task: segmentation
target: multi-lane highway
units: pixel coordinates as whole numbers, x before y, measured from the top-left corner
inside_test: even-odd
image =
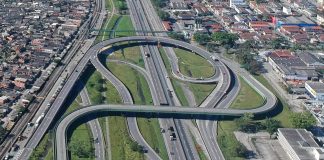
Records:
[[[109,46],[115,43],[129,41],[152,42],[157,42],[174,45],[180,46],[192,51],[196,53],[209,60],[212,60],[208,52],[200,48],[191,45],[187,43],[163,37],[139,36],[135,36],[131,37],[123,37],[104,41],[97,44],[92,47],[86,52],[84,56],[74,70],[59,94],[57,99],[54,101],[53,106],[56,106],[50,108],[45,118],[29,141],[26,147],[28,149],[32,149],[36,147],[42,137],[58,111],[60,107],[61,107],[72,88],[82,73],[82,72],[88,63],[90,58],[92,63],[96,63],[97,55],[102,48]],[[106,105],[104,110],[109,111],[116,111],[139,112],[162,112],[167,113],[190,114],[194,114],[211,115],[215,114],[232,115],[240,115],[246,112],[259,113],[267,112],[272,109],[276,104],[276,99],[274,95],[259,83],[255,83],[256,87],[257,87],[259,92],[263,94],[263,96],[267,98],[266,103],[261,107],[257,109],[249,110],[234,110],[207,108],[199,108],[171,107],[152,107],[148,106],[130,107],[130,102],[129,105],[116,106]],[[99,107],[98,110],[102,110],[101,106],[93,106],[88,108],[92,111],[96,111],[96,107]],[[106,73],[102,74],[106,76]]]

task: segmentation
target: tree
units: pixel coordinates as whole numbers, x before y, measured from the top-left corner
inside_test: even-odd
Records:
[[[276,131],[279,127],[280,126],[280,122],[277,120],[270,118],[266,118],[263,124],[267,132],[271,135],[275,132],[276,132]]]
[[[214,33],[213,33],[211,37],[213,41],[217,42],[223,45],[229,45],[229,47],[233,47],[235,45],[235,41],[238,40],[238,36],[235,34],[223,32],[216,32]]]
[[[80,139],[74,139],[76,140],[72,140],[69,144],[69,147],[68,147],[71,152],[76,155],[80,158],[90,158],[94,156],[93,153],[93,148],[88,144],[84,141],[78,140]]]
[[[195,41],[200,44],[204,44],[210,41],[211,39],[209,35],[208,34],[200,33],[195,33],[193,38],[194,38]]]
[[[273,48],[274,49],[284,49],[285,48],[285,44],[287,43],[285,39],[281,37],[280,37],[278,38],[277,38],[272,41],[271,40],[271,45]]]
[[[179,33],[171,32],[172,33],[168,33],[168,36],[171,38],[178,40],[185,41],[185,38],[183,34]]]
[[[126,10],[127,9],[127,5],[124,0],[121,0],[117,1],[117,6],[118,10]]]
[[[245,113],[243,116],[234,120],[235,124],[236,124],[240,131],[247,131],[249,130],[249,126],[253,119],[254,115],[251,113]]]
[[[295,128],[303,128],[308,129],[315,125],[316,125],[316,120],[313,115],[309,112],[302,112],[300,113],[294,113],[290,116],[290,120],[292,124]]]
[[[157,13],[160,18],[164,21],[169,20],[170,16],[170,14],[169,13],[162,10],[158,10]]]
[[[5,136],[7,132],[2,126],[1,124],[0,126],[0,141],[2,141],[2,140]]]

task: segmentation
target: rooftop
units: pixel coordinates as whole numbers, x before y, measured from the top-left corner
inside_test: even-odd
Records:
[[[324,91],[324,83],[318,82],[306,82],[306,84],[312,88],[314,91],[315,89],[315,92],[319,93],[323,93]]]
[[[282,134],[282,135],[286,140],[297,155],[298,156],[300,160],[315,160],[315,157],[313,153],[312,154],[313,149],[319,149],[320,147],[315,141],[312,134],[306,130],[304,129],[281,128],[280,128],[279,127],[278,132]]]

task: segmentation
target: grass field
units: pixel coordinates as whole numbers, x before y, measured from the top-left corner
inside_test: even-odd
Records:
[[[177,48],[174,48],[174,50],[178,58],[179,62],[179,68],[181,73],[185,75],[190,77],[194,77],[198,78],[203,77],[203,78],[210,77],[215,74],[215,70],[209,62],[200,56],[186,50],[181,49]]]
[[[145,68],[144,63],[140,49],[138,46],[134,46],[136,47],[132,47],[122,48],[118,50],[114,51],[114,53],[110,55],[109,54],[109,59],[117,59],[131,62],[135,64],[144,68]]]
[[[92,143],[92,137],[90,132],[90,128],[88,128],[87,124],[81,124],[75,129],[73,131],[71,136],[68,140],[69,145],[73,141],[80,141],[86,144],[90,144],[90,147],[93,148]],[[71,159],[74,160],[86,160],[95,159],[91,157],[87,158],[81,158],[76,155],[72,153],[71,154]],[[93,150],[93,155],[94,153],[94,148]]]
[[[237,109],[252,109],[260,107],[264,102],[264,100],[261,95],[260,95],[241,77],[239,77],[240,82],[241,86],[238,96],[236,97],[230,107],[230,108]]]
[[[149,118],[151,119],[143,118],[137,118],[137,121],[140,131],[147,142],[160,156],[163,160],[167,160],[168,158],[167,150],[166,149],[162,135],[160,131],[159,123],[157,118]]]
[[[236,138],[233,132],[237,130],[236,125],[234,122],[235,121],[219,121],[218,124],[218,134],[217,139],[220,149],[221,149],[225,159],[234,160],[242,160],[245,158],[238,157],[236,152],[235,148],[238,144],[239,143]]]
[[[105,90],[103,89],[102,88],[104,82],[105,84],[105,79],[103,79],[102,75],[97,71],[95,71],[90,77],[86,83],[86,87],[89,94],[89,98],[91,102],[91,104],[96,105],[94,104],[99,104],[103,103],[103,101],[104,97],[102,95],[100,90]]]
[[[109,69],[117,78],[123,82],[130,91],[135,103],[138,104],[153,104],[152,98],[150,92],[148,85],[145,79],[142,75],[139,75],[136,71],[124,64],[119,64],[112,62],[108,62],[107,65]],[[148,102],[150,103],[145,103]]]
[[[107,65],[114,75],[124,83],[131,93],[133,97],[135,104],[153,104],[152,99],[148,85],[144,77],[126,65],[123,64],[109,63]],[[167,159],[167,154],[162,135],[161,136],[159,124],[157,119],[153,118],[149,120],[145,118],[138,118],[137,121],[140,131],[142,134],[144,138],[151,147],[156,150],[159,155],[164,159]]]
[[[215,84],[196,84],[190,83],[189,86],[190,89],[193,93],[195,97],[197,105],[201,104],[206,97],[211,93],[216,86]]]
[[[116,30],[120,30],[118,31],[125,30],[134,30],[134,29],[130,16],[126,15],[122,16],[122,17],[118,26]],[[133,32],[116,32],[116,37],[131,36],[137,35]]]
[[[109,127],[111,144],[112,148],[111,149],[112,155],[112,159],[115,160],[140,160],[144,160],[144,155],[138,152],[136,152],[132,151],[131,146],[131,141],[132,141],[129,135],[126,123],[126,118],[124,117],[110,116],[109,119]]]

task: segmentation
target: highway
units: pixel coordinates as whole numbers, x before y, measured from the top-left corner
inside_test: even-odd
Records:
[[[149,45],[141,47],[143,48],[142,54],[149,53],[150,57],[145,59],[144,62],[147,63],[147,68],[151,74],[157,85],[156,89],[160,100],[160,104],[165,105],[181,105],[179,101],[173,91],[173,86],[168,78],[168,74],[165,67],[162,59],[159,52],[158,47]],[[176,134],[177,140],[173,141],[169,139],[164,138],[168,151],[170,152],[169,157],[172,159],[199,159],[199,157],[193,142],[190,134],[186,126],[180,120],[176,119],[168,119],[164,120],[160,120],[160,124],[162,128],[168,128],[172,126],[174,129],[174,133]],[[133,1],[129,0],[128,2],[130,9],[132,17],[133,23],[136,29],[145,30],[156,30],[151,24],[152,19],[151,15],[146,14],[141,1]]]
[[[87,123],[89,126],[92,134],[95,150],[95,156],[96,160],[105,160],[105,147],[103,135],[101,127],[98,119],[95,119],[88,122]],[[81,90],[80,94],[81,100],[82,98],[82,103],[84,106],[88,106],[91,105],[91,104],[88,93],[86,88],[85,87]]]
[[[100,53],[101,49],[107,46],[120,42],[134,41],[147,42],[158,42],[175,45],[186,48],[206,58],[211,60],[210,55],[208,52],[200,48],[191,45],[185,42],[175,40],[168,38],[163,37],[141,36],[135,36],[131,37],[124,37],[106,40],[99,43],[90,48],[85,54],[69,77],[58,96],[53,103],[52,107],[49,109],[44,119],[26,145],[26,149],[29,150],[35,148],[51,123],[53,119],[64,102],[76,82],[82,73],[89,61],[91,57],[95,58]],[[256,109],[250,110],[233,110],[209,108],[201,108],[169,107],[153,107],[147,106],[147,109],[150,109],[150,113],[151,112],[158,108],[169,110],[168,113],[176,112],[177,108],[181,110],[180,114],[184,110],[192,109],[192,112],[199,113],[196,109],[205,110],[200,114],[205,114],[209,115],[216,111],[218,116],[220,114],[229,115],[240,115],[246,112],[257,113],[263,113],[267,112],[275,107],[277,101],[275,96],[269,91],[261,85],[259,89],[267,99],[266,103],[261,107]],[[140,109],[138,110],[143,112],[142,108],[132,107],[132,110]],[[123,107],[119,108],[119,109],[123,110]]]
[[[184,81],[188,81],[192,83],[214,83],[218,81],[218,85],[212,93],[204,102],[200,107],[204,107],[208,104],[209,107],[216,107],[218,103],[223,99],[229,88],[231,82],[231,78],[229,74],[229,70],[227,68],[222,62],[216,62],[213,60],[207,59],[206,56],[201,56],[204,58],[209,62],[210,62],[215,69],[215,73],[212,77],[206,78],[203,80],[199,80],[201,79],[186,77],[180,73],[178,63],[178,59],[175,53],[172,48],[168,47],[164,47],[165,52],[167,55],[171,65],[172,73],[175,77],[179,79]],[[201,138],[202,138],[205,145],[200,147],[207,148],[208,153],[206,155],[208,159],[224,159],[218,145],[216,140],[216,136],[213,136],[214,133],[213,126],[209,127],[208,124],[214,124],[210,121],[197,121],[197,125],[199,129]],[[156,13],[154,8],[150,2],[151,1],[146,1],[140,0],[144,6],[146,14],[152,17],[150,21],[152,26],[156,30],[163,30],[164,28],[162,24],[160,19]],[[159,33],[160,36],[167,36],[167,33]],[[199,136],[194,138],[200,138]]]

